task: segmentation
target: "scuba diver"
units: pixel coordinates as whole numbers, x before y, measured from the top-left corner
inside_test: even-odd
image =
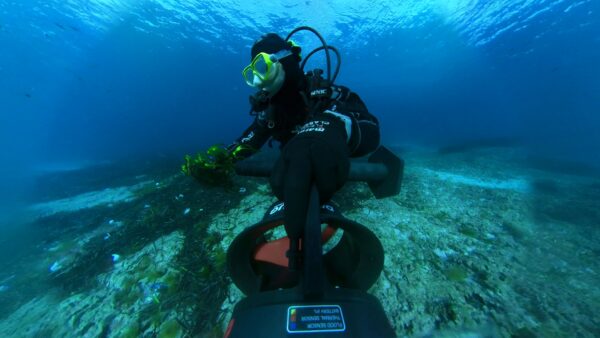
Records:
[[[328,45],[317,31],[309,27],[299,27],[291,32],[285,39],[274,33],[265,34],[252,45],[251,52],[251,62],[242,72],[246,83],[259,91],[250,97],[251,109],[249,113],[255,117],[253,122],[234,143],[227,147],[227,152],[221,154],[225,161],[236,162],[255,154],[270,138],[280,142],[281,154],[272,172],[270,183],[274,194],[285,203],[285,227],[294,244],[298,238],[304,222],[311,182],[315,181],[322,203],[327,202],[346,182],[350,165],[349,158],[364,156],[376,150],[380,143],[379,122],[369,111],[358,95],[346,87],[333,84],[339,72],[341,60],[337,49]],[[300,47],[289,38],[299,31],[310,31],[318,37],[323,45],[314,50],[303,59]],[[303,69],[308,59],[318,51],[324,51],[326,55],[327,73],[324,79],[322,70],[318,69],[304,73]],[[184,171],[191,176],[201,176],[206,172],[195,170],[188,157],[188,167],[184,167]],[[330,50],[338,57],[335,73],[331,75]]]
[[[284,222],[286,231],[294,246],[304,225],[310,187],[312,179],[316,184],[322,204],[327,202],[347,181],[349,166],[349,157],[359,157],[374,151],[380,144],[379,121],[372,115],[358,95],[345,87],[334,84],[341,63],[338,58],[336,70],[331,79],[329,49],[333,50],[317,32],[310,28],[301,28],[292,31],[285,40],[275,33],[264,34],[251,48],[251,62],[242,72],[247,84],[259,90],[251,99],[252,111],[256,113],[255,121],[229,149],[240,158],[249,156],[270,138],[280,142],[282,152],[273,170],[270,182],[274,193],[285,205]],[[323,44],[322,49],[327,53],[328,68],[327,79],[323,78],[319,69],[304,74],[303,69],[307,59],[302,62],[301,48],[289,39],[299,30],[309,30],[316,34]],[[294,261],[290,260],[290,268],[294,269]],[[290,253],[296,251],[292,246]]]
[[[286,337],[290,334],[309,333],[315,338],[342,334],[348,337],[395,337],[394,333],[378,300],[367,293],[383,269],[383,248],[373,233],[365,227],[342,216],[337,207],[330,199],[352,176],[350,158],[369,155],[369,165],[383,164],[385,168],[379,171],[380,177],[367,182],[377,199],[399,193],[403,162],[384,147],[379,147],[380,139],[379,121],[369,111],[359,96],[348,88],[334,83],[340,70],[341,58],[337,48],[328,45],[315,29],[303,26],[295,29],[284,38],[274,33],[265,34],[251,46],[251,63],[243,69],[242,74],[246,83],[258,91],[250,97],[250,115],[254,116],[254,121],[233,144],[226,147],[213,146],[195,158],[187,156],[182,171],[204,183],[218,183],[233,172],[234,164],[251,157],[270,139],[280,142],[281,153],[273,166],[269,166],[267,174],[250,174],[242,169],[237,173],[253,176],[269,176],[273,192],[279,200],[268,209],[262,221],[247,228],[234,239],[227,252],[227,266],[233,282],[248,297],[237,304],[224,337],[246,337],[251,329],[255,337]],[[299,31],[310,31],[318,37],[322,45],[303,57],[299,46],[289,38]],[[319,69],[303,72],[309,58],[320,50],[326,54],[326,73]],[[323,253],[321,245],[329,240],[339,228],[344,234],[331,252]],[[274,241],[268,241],[264,234],[278,226],[284,226],[287,237]],[[371,170],[359,175],[359,180],[379,175]],[[337,55],[337,64],[332,75],[330,53]],[[322,223],[328,228],[321,233]]]

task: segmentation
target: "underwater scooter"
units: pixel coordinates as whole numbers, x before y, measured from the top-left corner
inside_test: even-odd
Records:
[[[301,243],[302,264],[298,270],[289,270],[286,254],[290,242],[287,237],[269,241],[265,233],[283,225],[284,202],[276,202],[267,211],[261,222],[247,228],[234,239],[227,252],[227,269],[234,283],[247,297],[237,303],[224,338],[284,337],[305,336],[313,338],[322,337],[396,337],[393,330],[378,299],[366,292],[377,280],[383,268],[384,255],[382,245],[375,235],[363,225],[343,217],[334,202],[319,205],[318,190],[312,185],[306,223]],[[403,172],[403,161],[383,146],[369,157],[368,162],[352,162],[349,179],[355,181],[366,181],[377,199],[399,194]],[[248,159],[237,163],[236,171],[239,175],[267,177],[274,163]],[[332,239],[337,230],[344,233],[329,251],[324,253],[322,244]],[[327,225],[322,232],[322,224]]]

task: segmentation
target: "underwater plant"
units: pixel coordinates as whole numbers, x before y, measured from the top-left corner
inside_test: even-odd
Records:
[[[234,151],[230,152],[227,148],[222,145],[217,144],[210,147],[203,153],[199,153],[193,157],[187,154],[184,158],[185,162],[180,169],[185,175],[193,177],[201,183],[212,185],[224,185],[231,182],[231,177],[234,172],[234,166],[235,162],[243,157],[243,153],[251,150],[251,147],[243,145],[236,147]]]
[[[226,148],[220,145],[213,145],[207,149],[205,153],[199,153],[194,157],[187,155],[184,158],[185,162],[182,166],[181,169],[183,173],[194,178],[202,183],[212,185],[219,185],[229,182],[234,169],[234,163],[233,158],[229,153]]]
[[[158,337],[161,338],[173,338],[181,336],[183,332],[182,328],[178,321],[175,319],[170,319],[162,324],[160,327]]]
[[[461,224],[458,229],[459,232],[464,235],[471,238],[478,239],[478,233],[476,229],[472,226],[465,224]]]
[[[468,277],[468,273],[466,269],[460,266],[454,265],[456,266],[451,266],[444,271],[444,275],[448,278],[447,279],[453,282],[461,282],[465,281]]]
[[[123,332],[121,337],[126,338],[132,338],[139,337],[140,332],[139,327],[140,326],[136,323],[132,323],[134,324],[129,325]]]

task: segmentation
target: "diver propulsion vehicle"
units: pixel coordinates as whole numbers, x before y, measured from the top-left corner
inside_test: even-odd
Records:
[[[287,253],[290,242],[287,237],[272,239],[268,234],[278,228],[283,228],[283,202],[276,202],[267,211],[261,222],[247,228],[234,239],[227,252],[227,269],[234,283],[247,297],[236,304],[224,338],[254,337],[358,337],[395,337],[395,333],[378,299],[366,292],[377,280],[383,268],[384,255],[382,245],[375,235],[364,226],[343,216],[334,202],[320,205],[318,192],[314,184],[311,188],[307,218],[301,243],[302,265],[296,270],[289,269]],[[366,181],[376,198],[382,198],[399,194],[403,173],[403,161],[384,147],[380,147],[366,162],[352,162],[349,179],[356,181]],[[237,163],[236,172],[241,175],[266,177],[270,173],[273,163],[254,159],[248,159]]]

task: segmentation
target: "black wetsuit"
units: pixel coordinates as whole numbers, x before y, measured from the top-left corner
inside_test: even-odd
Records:
[[[265,111],[259,112],[250,127],[246,129],[240,138],[227,148],[233,149],[240,145],[248,145],[250,150],[243,151],[238,157],[244,158],[250,156],[259,149],[271,138],[281,143],[282,148],[296,133],[298,129],[312,117],[302,96],[297,95],[296,101],[292,112],[289,105],[287,109],[280,109],[276,106],[271,105],[267,108],[276,110],[270,114]],[[379,146],[380,138],[379,123],[376,117],[370,114],[366,106],[357,94],[351,91],[347,87],[335,85],[331,87],[331,94],[314,114],[322,114],[326,111],[334,112],[349,117],[352,121],[352,127],[351,136],[348,142],[350,157],[358,157],[363,156],[373,151]],[[303,90],[305,98],[308,94],[309,88]],[[270,120],[267,116],[271,116]]]

